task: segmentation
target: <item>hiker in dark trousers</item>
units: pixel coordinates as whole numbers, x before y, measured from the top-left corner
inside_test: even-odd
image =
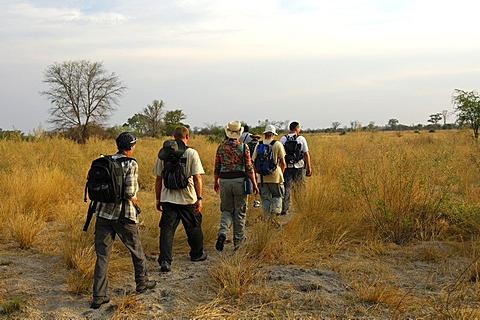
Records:
[[[96,262],[94,272],[93,295],[93,300],[90,307],[97,310],[103,303],[108,303],[110,299],[107,293],[108,282],[107,271],[109,259],[116,234],[131,253],[135,273],[136,291],[142,293],[149,289],[153,289],[156,285],[156,281],[148,279],[147,272],[146,259],[139,236],[138,219],[138,214],[134,205],[138,200],[136,195],[138,190],[138,163],[133,159],[121,162],[124,173],[124,184],[123,199],[121,203],[106,203],[98,202],[96,209],[97,217],[95,227],[95,240]],[[136,139],[134,135],[127,132],[123,132],[117,137],[116,141],[118,152],[112,158],[130,157],[135,149]]]
[[[180,221],[182,221],[188,240],[190,247],[190,257],[191,261],[203,261],[207,259],[207,255],[203,250],[203,245],[202,216],[201,212],[202,206],[202,175],[204,171],[198,152],[194,149],[186,146],[190,137],[188,129],[184,126],[180,126],[175,129],[174,136],[175,139],[165,141],[159,155],[153,170],[156,175],[156,182],[155,186],[156,198],[156,209],[162,213],[159,224],[160,228],[160,237],[159,242],[160,254],[158,260],[161,272],[168,272],[171,270],[172,254],[174,235]],[[187,186],[179,190],[170,189],[166,187],[162,173],[165,166],[166,159],[178,153],[184,164],[184,173],[188,180]]]
[[[287,141],[294,140],[301,145],[300,148],[300,157],[291,161],[287,161],[287,166],[284,173],[285,185],[285,192],[282,210],[282,216],[288,213],[290,208],[291,194],[292,189],[296,188],[303,187],[305,183],[305,176],[309,178],[312,174],[311,162],[308,145],[305,137],[299,135],[301,128],[299,122],[294,121],[289,124],[289,133],[281,138],[281,142],[285,145]]]
[[[285,169],[285,151],[282,144],[274,139],[277,134],[275,126],[271,125],[267,125],[264,132],[264,140],[260,141],[253,153],[252,157],[256,166],[260,156],[258,152],[261,144],[267,145],[271,145],[272,155],[272,160],[276,166],[274,170],[270,174],[262,176],[256,167],[257,179],[259,182],[260,180],[259,187],[263,212],[262,219],[265,221],[270,221],[274,222],[277,215],[281,214],[282,208],[282,201],[284,194],[284,181],[283,172]]]
[[[215,157],[214,176],[214,188],[215,192],[220,193],[220,207],[221,213],[220,226],[218,230],[218,238],[215,246],[218,251],[223,251],[226,238],[233,223],[233,237],[234,247],[237,248],[245,239],[244,232],[246,220],[247,195],[244,191],[243,183],[246,176],[250,178],[253,184],[253,190],[254,194],[258,194],[258,189],[254,173],[249,150],[247,145],[239,142],[239,138],[244,130],[239,121],[231,121],[225,127],[225,133],[227,138],[218,146]]]

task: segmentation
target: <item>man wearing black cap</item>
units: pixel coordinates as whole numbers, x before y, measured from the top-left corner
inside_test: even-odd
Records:
[[[180,126],[175,129],[174,136],[175,139],[165,141],[161,150],[153,170],[157,177],[155,186],[156,198],[156,206],[157,210],[162,212],[160,223],[160,242],[159,240],[160,254],[158,260],[162,272],[167,272],[171,269],[173,241],[176,229],[181,220],[185,229],[190,247],[190,257],[192,261],[202,261],[207,259],[207,255],[203,250],[203,232],[201,227],[202,217],[201,213],[202,205],[202,175],[204,171],[198,152],[192,148],[186,146],[189,139],[189,130],[184,126]],[[183,173],[188,180],[184,188],[180,180],[173,185],[181,185],[175,189],[166,181],[164,169],[166,169],[169,159],[179,157],[183,167]]]
[[[132,157],[124,161],[120,161],[124,172],[124,190],[121,203],[106,203],[98,202],[96,209],[97,217],[95,227],[95,240],[96,262],[94,271],[93,300],[91,304],[91,308],[95,309],[99,308],[102,304],[108,303],[110,299],[107,293],[108,280],[107,273],[108,263],[116,234],[125,245],[131,254],[135,272],[136,291],[140,293],[144,292],[148,289],[153,289],[157,283],[153,280],[149,280],[147,276],[147,271],[146,260],[140,239],[138,224],[138,213],[135,206],[138,201],[136,195],[139,188],[138,183],[138,164]],[[111,157],[116,160],[125,157],[130,157],[135,149],[136,139],[134,135],[128,132],[123,132],[117,137],[116,141],[118,152]]]

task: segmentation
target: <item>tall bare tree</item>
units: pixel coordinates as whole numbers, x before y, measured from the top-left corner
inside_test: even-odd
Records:
[[[44,73],[44,78],[43,82],[48,84],[49,89],[40,93],[46,96],[52,105],[50,112],[50,116],[49,122],[53,124],[56,130],[64,129],[71,130],[74,134],[74,139],[80,143],[85,143],[89,136],[89,127],[95,125],[102,125],[110,117],[123,93],[126,88],[114,73],[109,73],[104,68],[101,62],[92,62],[84,60],[68,61],[60,63],[55,63],[47,67]]]
[[[143,115],[145,123],[146,130],[146,134],[153,137],[157,137],[161,135],[164,126],[163,119],[165,113],[163,109],[164,109],[164,102],[161,100],[153,100],[152,104],[143,109]]]
[[[447,110],[442,110],[442,112],[441,112],[444,125],[445,127],[447,123],[447,118],[449,114],[449,111]]]

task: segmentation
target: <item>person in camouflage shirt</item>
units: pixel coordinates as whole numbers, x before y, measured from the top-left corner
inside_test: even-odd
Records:
[[[244,232],[246,219],[247,197],[243,186],[245,177],[248,176],[252,180],[254,194],[258,194],[258,188],[254,172],[249,149],[247,145],[239,142],[239,138],[244,130],[239,121],[231,121],[225,127],[225,133],[227,138],[218,146],[215,157],[214,180],[214,191],[220,194],[221,201],[220,206],[221,213],[220,226],[217,233],[218,237],[215,247],[219,251],[223,251],[224,247],[224,243],[231,227],[233,224],[233,241],[235,249],[245,240]]]

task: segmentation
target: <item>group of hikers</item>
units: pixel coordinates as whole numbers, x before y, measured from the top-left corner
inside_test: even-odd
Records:
[[[310,156],[306,139],[300,135],[300,124],[296,121],[289,123],[289,133],[276,140],[277,133],[274,125],[266,125],[263,141],[258,134],[248,132],[249,128],[238,121],[231,121],[224,127],[225,139],[216,150],[214,173],[214,191],[220,194],[220,208],[221,214],[215,249],[222,252],[230,230],[233,226],[233,249],[238,249],[245,240],[245,229],[248,194],[260,195],[262,210],[262,220],[277,225],[276,216],[289,214],[291,189],[304,184],[304,177],[312,175]],[[107,268],[115,236],[119,237],[131,254],[135,275],[136,291],[142,293],[156,286],[156,281],[148,279],[146,259],[140,239],[138,223],[139,208],[137,204],[138,178],[138,164],[132,156],[137,140],[131,132],[122,132],[116,139],[118,152],[111,156],[106,156],[99,160],[108,163],[101,165],[94,161],[88,175],[86,190],[94,205],[89,207],[97,214],[95,225],[95,241],[96,260],[94,272],[92,309],[96,309],[109,301]],[[171,271],[173,241],[176,230],[181,220],[184,227],[190,248],[190,259],[195,262],[207,260],[207,254],[203,249],[202,213],[203,189],[202,176],[205,172],[198,152],[187,145],[191,135],[187,127],[181,125],[175,129],[173,139],[166,140],[159,152],[153,171],[156,176],[155,189],[156,209],[161,212],[158,262],[162,273]],[[112,183],[99,180],[109,175],[108,164],[112,165]]]

